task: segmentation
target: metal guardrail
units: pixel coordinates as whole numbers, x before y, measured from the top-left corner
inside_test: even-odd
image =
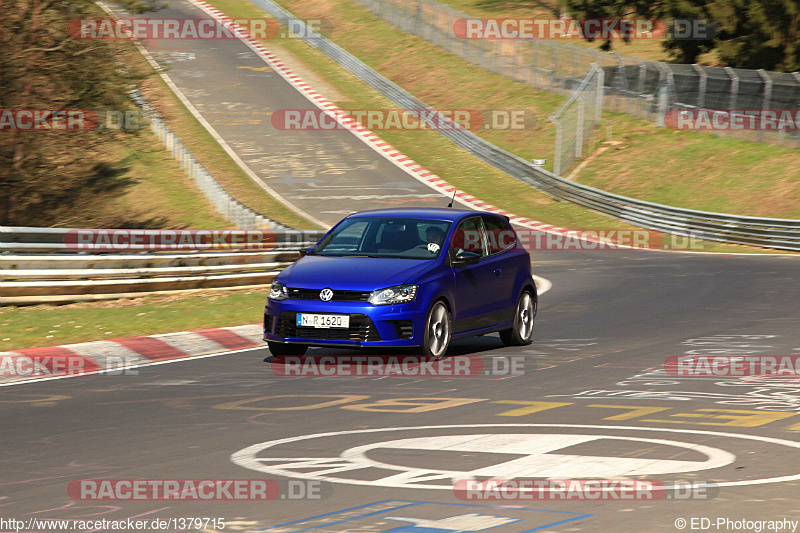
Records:
[[[66,243],[69,229],[52,228],[0,227],[0,305],[25,305],[113,299],[140,296],[145,294],[214,288],[246,288],[269,284],[280,270],[299,258],[300,249],[314,244],[326,232],[316,231],[292,231],[270,234],[269,250],[247,250],[247,244],[227,246],[232,251],[208,250],[170,250],[153,252],[78,250]]]
[[[638,226],[674,234],[722,242],[796,251],[800,251],[800,220],[753,217],[693,210],[663,205],[618,195],[570,181],[533,165],[529,162],[494,145],[467,130],[449,130],[437,129],[440,133],[475,156],[515,178],[536,188],[557,199],[566,200]],[[300,37],[338,63],[365,83],[405,109],[426,109],[432,111],[430,120],[445,120],[435,110],[380,74],[334,43],[305,25],[303,21],[297,18],[272,0],[251,0],[257,5],[272,15],[282,24],[303,30]]]

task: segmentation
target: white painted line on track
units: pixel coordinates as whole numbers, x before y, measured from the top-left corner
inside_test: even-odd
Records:
[[[544,294],[549,291],[552,287],[552,283],[547,279],[539,276],[533,275],[533,278],[536,285],[538,295]]]

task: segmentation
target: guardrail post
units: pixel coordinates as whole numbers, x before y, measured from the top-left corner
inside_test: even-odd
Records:
[[[637,92],[641,95],[644,94],[646,81],[646,76],[647,68],[645,63],[641,58],[636,57],[635,59],[639,62],[639,71]]]
[[[432,33],[432,43],[435,45],[441,46],[441,31],[438,26],[439,14],[442,6],[438,3],[433,6],[434,8],[433,12]]]
[[[697,64],[693,64],[692,67],[698,74],[700,78],[699,84],[697,101],[696,105],[700,108],[704,108],[705,104],[705,99],[707,88],[707,73]]]
[[[800,128],[795,129],[795,138],[797,145],[798,148],[800,148]],[[800,86],[800,72],[793,72],[792,74],[797,84],[799,88]]]
[[[424,34],[424,23],[422,10],[422,6],[421,2],[417,4],[415,13],[414,22],[416,30],[416,34],[423,38]]]
[[[602,112],[604,101],[605,74],[603,69],[600,66],[598,62],[593,64],[597,78],[597,93],[596,97],[597,99],[595,113],[595,120],[596,124],[600,124],[602,116]]]
[[[617,52],[611,52],[617,61],[615,85],[615,107],[618,112],[621,109],[620,104],[620,98],[624,97],[623,92],[627,90],[627,79],[624,70],[624,60]]]
[[[465,60],[467,60],[468,54],[468,49],[469,39],[463,38],[459,40],[461,40],[461,48],[460,57]]]
[[[656,105],[657,105],[657,111],[656,124],[660,127],[665,127],[665,117],[670,107],[669,96],[669,92],[670,86],[674,84],[673,76],[671,70],[662,63],[658,61],[656,64],[660,74]]]
[[[726,73],[729,77],[731,81],[730,93],[729,98],[729,107],[732,112],[736,109],[737,99],[739,87],[739,78],[734,69],[730,67],[725,67],[724,69]]]
[[[773,83],[771,78],[767,75],[764,69],[758,69],[757,72],[761,77],[764,82],[764,92],[762,105],[762,109],[769,109],[771,102],[772,87]],[[763,142],[764,133],[763,129],[759,129],[759,142]]]
[[[579,60],[579,54],[577,49],[578,47],[572,43],[568,43],[572,54],[572,76],[578,78],[576,77],[580,77],[578,64]]]
[[[579,160],[582,156],[582,148],[584,139],[585,103],[583,97],[578,97],[578,110],[576,130],[575,158]]]
[[[554,173],[557,177],[561,175],[561,156],[563,137],[563,125],[555,116],[549,117],[556,127],[556,136],[554,152]]]

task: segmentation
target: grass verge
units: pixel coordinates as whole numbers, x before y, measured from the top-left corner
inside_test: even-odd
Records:
[[[130,134],[121,139],[105,144],[99,157],[112,161],[123,171],[115,178],[125,184],[121,189],[85,206],[77,205],[53,222],[59,227],[105,228],[141,228],[160,229],[211,228],[228,229],[234,226],[218,214],[181,168],[163,147],[155,136],[146,131],[139,134]]]
[[[268,289],[220,290],[207,290],[200,294],[196,292],[178,295],[155,295],[132,299],[79,303],[57,306],[45,305],[15,308],[11,307],[0,308],[0,351],[24,348],[59,345],[82,342],[226,326],[232,326],[257,323],[261,322]]]

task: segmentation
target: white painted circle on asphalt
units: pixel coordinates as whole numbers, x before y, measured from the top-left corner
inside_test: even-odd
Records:
[[[443,482],[485,476],[498,478],[549,477],[574,478],[619,477],[638,475],[666,474],[719,468],[735,462],[735,454],[717,448],[679,441],[604,434],[501,433],[455,434],[392,440],[351,447],[334,457],[271,457],[259,455],[276,446],[314,439],[387,432],[484,428],[556,428],[669,433],[743,439],[800,449],[800,442],[761,436],[699,430],[643,427],[560,424],[469,424],[367,429],[312,434],[264,442],[243,449],[230,456],[233,463],[246,468],[276,475],[358,485],[452,490],[452,484],[425,483],[430,481]],[[394,465],[372,460],[366,456],[369,451],[390,448],[423,454],[427,451],[439,450],[469,453],[477,451],[495,454],[513,454],[514,458],[497,461],[491,465],[467,471],[454,471]],[[648,459],[560,454],[556,452],[571,446],[607,439],[638,442],[683,448],[705,455],[705,461],[687,461],[668,459]],[[695,488],[752,485],[800,480],[800,473],[777,477],[714,483],[696,483]],[[336,476],[374,467],[395,472],[378,479],[367,480]]]
[[[414,438],[380,442],[351,448],[341,453],[340,458],[362,468],[370,467],[411,472],[420,476],[430,473],[448,474],[451,479],[468,479],[487,476],[497,479],[509,479],[519,477],[544,478],[598,478],[686,472],[722,467],[735,461],[735,455],[720,449],[669,440],[622,437],[603,435],[557,434],[504,434],[472,434]],[[511,457],[507,460],[500,459],[492,465],[466,471],[422,469],[379,462],[367,458],[367,452],[378,450],[394,449],[406,452],[411,451],[428,452],[441,451],[475,453],[489,453],[500,456],[507,455]],[[556,453],[567,448],[601,440],[631,441],[677,447],[701,453],[707,457],[704,461],[670,460],[659,460],[628,457],[596,456]]]

